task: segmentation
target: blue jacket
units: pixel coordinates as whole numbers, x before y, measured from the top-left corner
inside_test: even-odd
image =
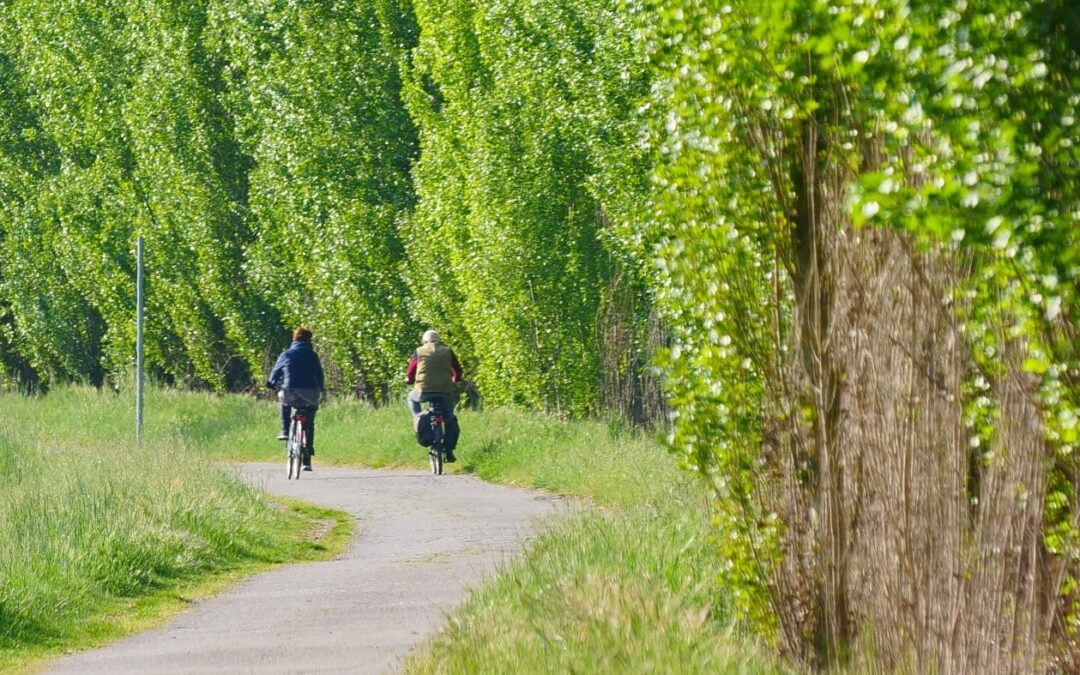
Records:
[[[294,341],[289,348],[280,354],[268,378],[267,386],[276,386],[286,389],[315,389],[324,390],[324,373],[318,356],[309,341]]]

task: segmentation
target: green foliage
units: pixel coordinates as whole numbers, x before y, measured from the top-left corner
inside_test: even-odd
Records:
[[[929,3],[795,0],[722,4],[700,0],[662,7],[650,43],[662,76],[655,90],[654,130],[664,157],[656,173],[651,220],[641,232],[658,243],[659,297],[676,342],[663,360],[675,419],[669,442],[689,467],[705,476],[717,497],[720,547],[741,613],[763,627],[797,624],[799,611],[820,612],[829,541],[827,532],[814,539],[818,585],[807,591],[810,600],[784,594],[786,579],[800,563],[792,544],[809,526],[798,497],[779,513],[771,478],[790,481],[789,494],[826,496],[821,464],[833,449],[821,393],[848,386],[843,372],[812,371],[844,336],[818,333],[818,325],[835,326],[830,312],[829,295],[837,286],[828,258],[836,250],[874,253],[872,248],[828,249],[811,235],[882,241],[875,232],[898,232],[931,259],[950,261],[956,281],[938,301],[962,328],[966,366],[972,374],[964,395],[975,468],[967,478],[974,519],[989,518],[989,506],[979,505],[980,477],[994,475],[994,447],[1005,453],[1001,405],[1010,398],[1011,354],[1022,350],[1024,369],[1036,377],[1043,426],[1039,434],[1049,445],[1045,543],[1059,566],[1074,558],[1075,471],[1073,458],[1077,412],[1076,290],[1080,220],[1080,159],[1074,113],[1080,73],[1076,15],[1062,2]],[[797,650],[819,641],[827,628],[813,617],[808,632],[784,637]],[[774,476],[769,469],[786,462],[769,448],[796,448],[789,470]]]
[[[224,386],[231,352],[254,361],[250,338],[258,335],[259,309],[240,277],[241,243],[250,238],[237,211],[244,205],[237,189],[237,162],[228,119],[214,100],[215,71],[199,39],[206,11],[195,2],[167,7],[154,3],[77,2],[57,18],[46,3],[10,2],[0,21],[0,41],[10,67],[5,98],[14,113],[5,116],[7,141],[0,147],[2,183],[14,185],[13,207],[4,212],[4,296],[11,304],[18,346],[40,373],[101,382],[105,375],[121,376],[131,364],[134,338],[134,238],[137,233],[147,237],[149,364],[170,377]]]
[[[1076,48],[1080,21],[1066,4],[1053,0],[1014,10],[1007,2],[985,7],[921,12],[912,37],[909,20],[897,24],[867,61],[878,84],[870,105],[884,131],[886,153],[880,171],[862,178],[855,194],[857,213],[875,212],[871,218],[912,232],[928,240],[945,241],[973,256],[975,267],[961,292],[972,302],[965,316],[973,357],[990,380],[1000,373],[1003,342],[1022,342],[1025,369],[1041,378],[1047,437],[1061,456],[1068,459],[1077,447],[1077,412],[1080,408],[1076,374],[1080,364],[1076,331],[1078,311],[1077,281],[1080,277],[1080,132],[1074,113],[1080,101],[1080,53]],[[951,40],[936,51],[920,46],[919,26],[945,25]],[[889,180],[905,171],[917,175],[917,180]]]
[[[256,237],[246,252],[245,271],[288,325],[307,323],[315,329],[321,350],[341,367],[344,382],[383,391],[397,373],[418,330],[407,312],[407,291],[397,275],[404,256],[395,221],[414,199],[407,171],[415,151],[415,135],[400,100],[395,45],[385,45],[375,3],[292,3],[268,1],[237,7],[231,2],[216,3],[213,10],[214,34],[225,63],[226,99],[236,116],[244,152],[250,159],[248,196]]]
[[[666,72],[680,73],[660,82],[656,121],[665,158],[655,174],[654,221],[648,234],[657,241],[658,298],[673,332],[674,344],[661,359],[674,416],[668,442],[688,468],[706,477],[717,498],[718,551],[726,560],[723,575],[735,594],[737,615],[768,631],[775,630],[777,614],[770,607],[767,587],[770,562],[779,558],[775,517],[755,499],[753,473],[766,423],[766,395],[761,376],[774,358],[772,338],[790,332],[791,289],[780,266],[790,226],[782,195],[775,195],[771,181],[783,168],[773,168],[751,139],[751,110],[777,110],[778,126],[793,118],[795,110],[779,102],[775,89],[788,83],[776,76],[793,57],[781,45],[762,39],[758,32],[784,28],[765,19],[774,8],[773,20],[785,16],[778,7],[739,5],[718,13],[706,2],[665,10],[656,41],[656,57]]]
[[[0,20],[0,190],[6,206],[0,217],[0,287],[6,321],[5,349],[17,352],[45,379],[125,380],[133,355],[134,238],[141,233],[147,240],[147,363],[168,380],[220,388],[246,386],[285,337],[280,323],[312,323],[327,354],[350,384],[362,376],[368,387],[385,388],[415,330],[406,310],[406,293],[396,273],[404,255],[394,224],[413,199],[407,173],[416,142],[399,96],[396,64],[379,16],[408,23],[385,4],[295,6],[267,1],[238,9],[227,3],[79,0],[57,18],[48,2],[8,1]]]
[[[0,189],[9,207],[0,216],[0,296],[3,300],[4,351],[26,360],[43,380],[125,381],[133,353],[134,238],[147,237],[147,364],[166,381],[220,389],[249,386],[285,338],[284,326],[311,324],[336,386],[381,398],[390,391],[422,325],[438,327],[494,402],[514,402],[574,413],[598,409],[605,352],[627,381],[641,377],[651,351],[644,334],[652,314],[647,285],[627,248],[641,248],[631,222],[648,189],[648,154],[637,110],[652,80],[634,5],[616,9],[603,3],[419,2],[297,3],[267,0],[242,4],[205,0],[166,4],[152,0],[80,0],[57,22],[44,1],[11,0],[0,20]]]
[[[575,413],[597,408],[600,354],[597,320],[605,292],[620,262],[612,257],[618,247],[603,245],[610,225],[605,211],[618,209],[626,193],[617,189],[644,175],[645,162],[613,159],[635,132],[634,109],[648,82],[647,68],[628,33],[631,17],[598,2],[462,2],[440,1],[414,3],[421,36],[408,68],[406,100],[421,129],[421,157],[413,173],[419,201],[405,228],[410,264],[405,274],[414,295],[414,312],[424,321],[441,323],[469,362],[477,364],[477,380],[492,402],[515,402]],[[628,164],[635,169],[630,176],[618,176]]]

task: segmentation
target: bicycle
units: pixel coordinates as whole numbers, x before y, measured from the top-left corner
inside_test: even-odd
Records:
[[[304,406],[293,406],[290,429],[286,443],[288,474],[288,479],[299,479],[304,466],[310,462],[310,447],[306,429],[310,413],[309,407]]]
[[[431,411],[430,420],[433,440],[428,449],[429,458],[432,469],[434,475],[443,475],[444,459],[445,454],[444,445],[446,417],[440,403],[432,400],[427,408]]]

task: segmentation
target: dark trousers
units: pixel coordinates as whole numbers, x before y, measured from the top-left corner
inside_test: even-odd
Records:
[[[318,407],[306,407],[304,409],[306,413],[306,422],[304,427],[311,453],[313,456],[315,449],[314,421]],[[292,406],[287,404],[281,404],[281,410],[282,432],[285,436],[289,434],[291,423],[291,414]]]

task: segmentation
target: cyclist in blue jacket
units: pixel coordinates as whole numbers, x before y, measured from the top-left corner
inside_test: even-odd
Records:
[[[311,343],[313,333],[308,328],[301,326],[294,331],[291,346],[280,354],[267,380],[266,386],[279,389],[279,398],[281,402],[281,431],[277,440],[287,440],[289,430],[291,407],[305,407],[309,410],[306,433],[310,447],[310,454],[306,461],[304,470],[311,470],[310,455],[314,455],[314,419],[318,406],[321,392],[325,390],[324,373],[320,360]]]

